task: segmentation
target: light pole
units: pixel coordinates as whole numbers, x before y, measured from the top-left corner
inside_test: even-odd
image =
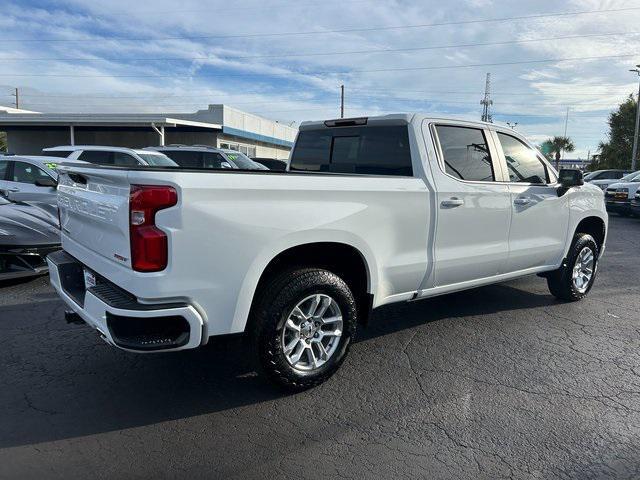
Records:
[[[636,170],[636,166],[638,150],[639,133],[640,125],[640,79],[639,81],[639,85],[637,102],[635,126],[632,156],[631,170],[634,171]],[[635,69],[629,70],[636,73],[640,78],[640,63]]]
[[[638,81],[638,97],[636,103],[636,128],[633,134],[633,152],[631,155],[631,170],[636,171],[636,162],[638,158],[638,131],[640,128],[640,81]],[[636,65],[636,67],[628,71],[638,73],[638,77],[640,77],[640,65]]]

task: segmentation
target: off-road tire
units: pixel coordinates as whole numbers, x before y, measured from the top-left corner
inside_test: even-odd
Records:
[[[578,301],[585,297],[589,292],[592,287],[596,277],[597,270],[599,249],[597,244],[591,235],[584,233],[576,233],[568,254],[560,268],[552,272],[547,275],[547,281],[548,287],[552,295],[561,300],[566,301]],[[589,247],[592,251],[594,256],[594,264],[592,277],[585,291],[581,292],[577,290],[572,277],[573,269],[579,254],[585,247]]]
[[[257,362],[258,371],[276,383],[290,390],[303,390],[321,384],[334,374],[346,357],[351,341],[355,335],[357,324],[357,303],[348,285],[337,275],[329,271],[318,268],[306,268],[286,271],[275,276],[259,293],[252,311],[250,322],[252,346]],[[311,371],[302,371],[295,368],[285,358],[280,339],[286,320],[297,303],[306,297],[317,293],[323,293],[331,296],[337,303],[341,311],[343,323],[342,334],[337,349],[325,364]]]

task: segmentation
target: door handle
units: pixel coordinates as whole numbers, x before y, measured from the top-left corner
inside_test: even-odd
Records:
[[[514,200],[514,204],[520,206],[529,205],[527,204],[531,203],[531,199],[528,197],[519,197]]]
[[[446,208],[453,208],[464,205],[464,200],[460,199],[456,197],[452,197],[452,198],[445,200],[444,199],[441,203],[441,207]]]

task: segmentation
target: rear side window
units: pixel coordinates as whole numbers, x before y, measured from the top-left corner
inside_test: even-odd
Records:
[[[104,165],[113,165],[113,157],[111,152],[91,150],[84,150],[77,159],[84,161],[95,164]]]
[[[549,181],[548,173],[546,167],[533,150],[516,138],[509,135],[498,132],[498,136],[503,150],[508,170],[509,176],[511,182],[529,183],[543,184]]]
[[[62,150],[52,150],[54,151],[42,150],[42,155],[51,157],[66,158],[72,153],[72,151]]]
[[[0,160],[0,180],[5,180],[6,178],[7,173],[8,169],[8,161],[6,161]]]
[[[484,133],[481,129],[453,126],[438,125],[436,129],[442,153],[446,173],[458,179],[469,181],[496,181],[491,157]]]
[[[394,175],[409,176],[413,175],[407,126],[372,126],[370,127],[343,127],[304,131],[300,131],[291,159],[290,170],[377,175]]]
[[[203,164],[203,153],[198,151],[178,150],[163,150],[162,153],[163,153],[180,166],[186,168],[202,168]]]

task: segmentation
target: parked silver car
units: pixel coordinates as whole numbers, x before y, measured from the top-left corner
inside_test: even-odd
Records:
[[[57,194],[56,190],[58,175],[56,169],[57,165],[63,159],[46,156],[12,156],[0,156],[0,189],[10,200],[22,202],[36,202],[55,206],[57,201]],[[76,161],[74,163],[85,163]]]

